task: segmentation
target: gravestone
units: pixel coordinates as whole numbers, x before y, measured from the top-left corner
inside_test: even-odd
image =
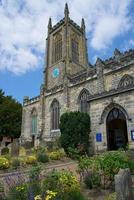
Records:
[[[18,156],[19,154],[19,140],[18,139],[14,139],[12,144],[11,145],[11,156]]]
[[[132,188],[132,180],[131,176],[130,169],[120,169],[119,173],[116,175],[115,176],[115,191],[117,194],[117,200],[133,200],[134,198],[134,196]]]

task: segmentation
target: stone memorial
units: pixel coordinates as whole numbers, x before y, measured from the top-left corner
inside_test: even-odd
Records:
[[[132,188],[132,180],[131,176],[130,169],[120,169],[119,173],[116,175],[115,176],[115,191],[117,194],[117,200],[133,200],[134,198],[134,196]]]
[[[14,139],[12,144],[11,145],[11,156],[18,156],[19,154],[19,140],[18,139]]]

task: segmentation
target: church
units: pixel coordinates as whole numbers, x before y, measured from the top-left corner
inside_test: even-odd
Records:
[[[131,49],[123,53],[116,49],[115,50],[112,57],[106,60],[97,59],[94,66],[88,62],[88,57],[86,33],[86,29],[84,20],[83,18],[79,27],[69,16],[69,11],[68,6],[66,3],[64,13],[64,18],[60,20],[54,27],[50,17],[48,24],[48,33],[46,41],[46,66],[44,70],[44,83],[40,86],[40,95],[31,99],[27,96],[24,97],[23,104],[22,124],[21,137],[21,142],[25,142],[28,141],[35,145],[36,141],[46,143],[54,140],[60,136],[60,132],[59,125],[60,117],[64,112],[71,111],[76,111],[85,112],[89,114],[91,122],[90,142],[93,152],[100,152],[108,150],[114,150],[128,145],[132,150],[134,147],[134,50]]]

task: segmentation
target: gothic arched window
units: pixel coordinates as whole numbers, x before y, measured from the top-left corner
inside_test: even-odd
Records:
[[[59,103],[56,99],[52,102],[51,107],[51,130],[55,130],[59,129],[59,120],[60,114]]]
[[[88,105],[87,101],[89,93],[88,90],[84,89],[83,89],[80,94],[79,97],[79,102],[80,106],[79,104],[80,108],[80,111],[86,113],[88,112]]]
[[[119,83],[118,88],[125,88],[129,87],[134,86],[134,78],[131,76],[127,74],[125,74],[121,79]]]
[[[71,42],[72,44],[72,58],[73,62],[78,63],[79,61],[79,43],[77,37],[74,37],[74,35]]]
[[[58,61],[62,58],[62,36],[59,34],[58,33],[54,39],[53,44],[53,61],[52,62],[54,63]]]
[[[37,133],[37,112],[35,108],[34,108],[31,113],[31,129],[32,135],[36,135]]]

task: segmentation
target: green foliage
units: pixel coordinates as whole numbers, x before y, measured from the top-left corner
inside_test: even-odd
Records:
[[[86,200],[86,199],[83,194],[79,191],[75,190],[76,191],[72,191],[69,193],[67,193],[65,198],[63,199],[66,200]]]
[[[0,158],[0,170],[3,169],[8,169],[10,166],[9,160],[7,158],[1,157]]]
[[[101,175],[103,181],[102,184],[105,187],[108,182],[112,182],[114,179],[114,175],[117,174],[120,168],[130,168],[132,171],[132,169],[134,166],[134,161],[129,159],[129,158],[126,153],[126,152],[119,150],[120,151],[112,152],[107,152],[98,156],[94,156],[90,158],[88,157],[84,157],[80,158],[79,163],[79,172],[82,178],[84,179],[86,173],[87,174],[88,172],[97,173],[95,174]]]
[[[8,195],[7,200],[16,200],[14,199],[19,200],[24,200],[28,199],[28,195],[27,186],[26,184],[24,184],[20,185],[11,187]]]
[[[36,166],[31,168],[30,172],[29,173],[29,180],[30,178],[29,188],[30,190],[34,195],[35,196],[41,193],[41,181],[39,179],[41,171],[41,166],[39,165]]]
[[[7,147],[5,147],[1,149],[1,155],[4,155],[9,154],[9,148]]]
[[[26,159],[26,164],[34,165],[37,164],[37,160],[36,156],[32,155],[31,156],[27,156]]]
[[[78,148],[81,154],[84,154],[86,152],[88,153],[89,146],[89,142],[90,124],[90,118],[88,114],[86,113],[82,113],[78,111],[74,111],[76,112],[70,112],[64,113],[61,117],[60,122],[60,126],[61,136],[60,138],[61,144],[65,151],[66,152],[68,153],[68,148],[70,147],[75,149]]]
[[[115,193],[111,193],[113,194],[108,194],[110,195],[106,196],[104,200],[117,200],[117,194]]]
[[[40,152],[37,154],[37,160],[42,163],[45,163],[49,161],[49,158],[47,154]]]
[[[53,170],[55,171],[50,172],[46,177],[43,183],[43,191],[50,190],[51,190],[58,193],[58,198],[64,200],[67,194],[69,194],[71,192],[76,191],[80,191],[80,186],[76,178],[73,174],[72,172],[64,170],[63,171],[59,171]],[[63,189],[60,189],[61,188]]]
[[[15,169],[17,169],[20,165],[20,160],[18,158],[14,158],[11,163],[12,164],[12,168]]]
[[[120,168],[124,169],[125,168],[129,168],[129,165],[128,158],[125,152],[123,151],[117,151],[115,152],[106,152],[102,157],[102,159],[100,159],[100,166],[105,176],[106,176],[111,180],[115,179],[114,178],[114,175],[117,174]]]
[[[5,96],[1,89],[0,92],[0,136],[9,136],[15,138],[19,137],[20,135],[21,129],[21,125],[22,107],[20,103],[19,103],[10,96]]]
[[[66,155],[63,149],[58,149],[60,150],[53,151],[48,154],[50,159],[53,160],[59,160],[64,157],[66,156]]]
[[[76,148],[68,147],[68,149],[67,149],[69,157],[73,159],[79,159],[80,157],[80,151]]]
[[[92,172],[88,172],[85,176],[84,178],[84,182],[87,188],[90,189],[94,188],[95,186],[95,188],[100,186],[101,184],[101,179],[100,175],[96,172],[97,173]]]

